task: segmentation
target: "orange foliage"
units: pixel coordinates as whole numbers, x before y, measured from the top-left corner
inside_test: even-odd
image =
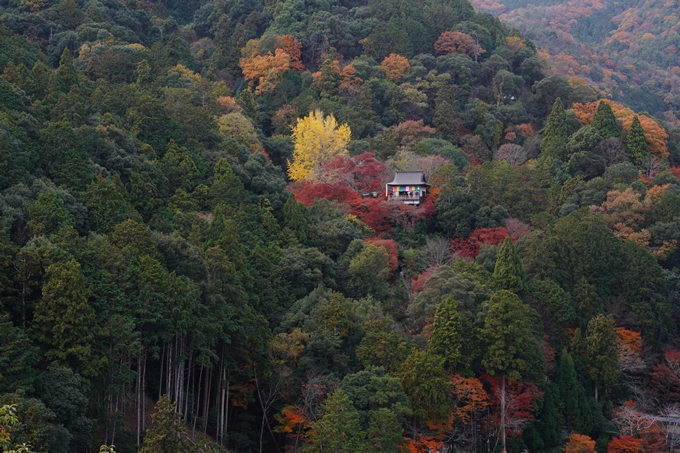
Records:
[[[454,406],[452,413],[455,420],[467,425],[471,422],[473,414],[481,411],[487,407],[489,403],[488,395],[484,389],[482,384],[477,378],[468,378],[458,375],[449,375],[449,381],[452,386],[451,396],[454,402]]]
[[[347,65],[340,71],[340,75],[341,79],[339,86],[340,91],[346,93],[353,93],[357,91],[363,81],[362,79],[356,76],[356,69],[351,65]]]
[[[523,136],[527,138],[532,137],[535,135],[533,128],[530,123],[526,123],[524,124],[520,124],[515,126],[517,130],[521,132]]]
[[[420,436],[417,440],[406,438],[404,439],[407,441],[406,446],[406,451],[409,453],[429,453],[435,451],[442,451],[445,444],[441,441],[436,439],[432,436]]]
[[[235,98],[228,96],[221,96],[217,98],[216,102],[221,113],[225,114],[234,113],[242,113],[242,109],[236,102]]]
[[[447,55],[453,53],[461,53],[473,56],[477,56],[486,52],[476,41],[473,37],[467,34],[460,32],[445,31],[440,36],[434,45],[435,53],[441,55]]]
[[[401,79],[401,78],[410,68],[410,64],[408,61],[408,59],[400,55],[395,54],[391,54],[382,61],[380,65],[384,72],[387,78],[395,82]]]
[[[596,442],[586,435],[578,434],[571,434],[568,442],[564,448],[564,453],[595,453],[595,448]]]
[[[277,47],[281,48],[285,53],[289,55],[290,61],[290,69],[298,71],[304,71],[304,65],[301,60],[302,52],[302,44],[294,36],[287,34],[279,37],[277,41]]]
[[[650,152],[659,157],[665,157],[668,155],[667,146],[669,136],[662,127],[654,120],[644,115],[638,115],[639,120],[644,131],[645,138]],[[628,131],[635,115],[635,112],[611,100],[605,99],[603,101],[610,105],[615,116],[621,121],[624,131]],[[574,113],[582,124],[586,125],[591,123],[599,101],[586,104],[575,103],[573,109]]]
[[[631,436],[619,436],[612,439],[609,443],[607,449],[607,453],[643,453],[643,442],[639,439],[637,439]]]
[[[246,80],[257,81],[257,87],[254,93],[259,94],[273,91],[278,83],[282,80],[283,74],[291,68],[291,57],[282,49],[279,48],[275,50],[275,54],[260,55],[256,49],[251,57],[240,60],[240,65],[243,73]]]

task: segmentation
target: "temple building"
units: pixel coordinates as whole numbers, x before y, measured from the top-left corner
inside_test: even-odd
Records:
[[[426,181],[424,173],[419,171],[409,171],[405,172],[397,172],[392,182],[386,184],[386,195],[389,201],[400,201],[405,204],[418,205],[422,203],[430,186]]]

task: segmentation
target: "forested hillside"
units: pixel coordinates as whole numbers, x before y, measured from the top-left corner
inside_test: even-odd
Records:
[[[481,9],[498,15],[507,26],[516,27],[543,49],[542,55],[556,73],[585,80],[598,88],[608,97],[637,110],[649,112],[675,128],[680,127],[680,60],[680,36],[678,32],[678,5],[677,1],[655,0],[597,1],[587,0],[551,1],[513,0],[476,0],[472,2]]]
[[[0,446],[11,452],[470,452],[666,452],[678,445],[671,433],[680,423],[680,150],[676,134],[649,116],[610,100],[599,102],[599,91],[582,80],[549,75],[534,44],[489,14],[475,12],[467,0],[216,0],[210,1],[0,0]],[[398,171],[422,171],[431,185],[418,206],[387,200],[384,187]]]

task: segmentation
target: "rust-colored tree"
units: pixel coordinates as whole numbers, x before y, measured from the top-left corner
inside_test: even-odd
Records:
[[[304,65],[301,60],[302,54],[302,44],[292,35],[286,34],[279,37],[277,41],[277,47],[283,50],[290,58],[290,69],[298,71],[304,71]]]
[[[255,94],[261,94],[273,91],[282,79],[285,72],[291,69],[291,57],[282,48],[276,48],[274,55],[270,52],[265,55],[261,55],[256,49],[250,57],[240,60],[240,65],[243,73],[246,80],[257,83],[255,90]]]
[[[475,38],[467,34],[460,32],[445,31],[440,36],[433,46],[437,55],[447,55],[453,53],[462,53],[474,57],[476,62],[478,56],[486,52],[478,43]]]
[[[399,81],[403,76],[410,68],[410,64],[407,58],[397,54],[390,54],[382,61],[380,65],[384,72],[387,78],[395,82]]]

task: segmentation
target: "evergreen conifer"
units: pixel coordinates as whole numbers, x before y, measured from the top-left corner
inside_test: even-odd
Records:
[[[555,101],[543,132],[543,139],[541,142],[541,153],[554,158],[566,158],[567,150],[566,144],[571,133],[565,110],[561,99],[558,97]]]
[[[590,125],[605,139],[612,137],[621,138],[621,127],[612,110],[611,106],[607,103],[601,100],[598,105],[592,121]]]
[[[633,119],[631,126],[626,137],[626,149],[631,160],[637,165],[639,165],[643,163],[645,159],[649,157],[649,152],[643,129],[637,115]]]
[[[501,288],[517,293],[521,293],[527,290],[527,283],[521,260],[518,255],[514,244],[508,235],[505,239],[498,251],[497,258],[493,274],[495,280]]]
[[[578,381],[573,361],[567,351],[563,350],[560,357],[559,368],[555,380],[555,386],[558,405],[564,416],[566,422],[569,429],[582,434],[589,434],[591,431],[592,417],[590,409],[584,389]]]

